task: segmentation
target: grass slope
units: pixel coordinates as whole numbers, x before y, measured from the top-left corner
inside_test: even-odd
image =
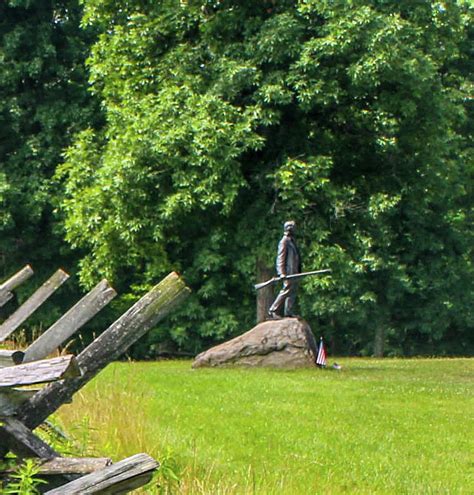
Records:
[[[342,371],[316,369],[288,371],[248,369],[191,370],[189,361],[148,363],[117,363],[109,367],[75,397],[74,404],[62,407],[59,415],[68,430],[77,432],[86,437],[100,455],[107,454],[117,459],[142,451],[151,454],[164,463],[159,479],[160,489],[146,488],[145,493],[248,494],[332,494],[347,493],[370,494],[474,494],[473,448],[473,421],[474,359],[417,359],[409,360],[341,359]]]

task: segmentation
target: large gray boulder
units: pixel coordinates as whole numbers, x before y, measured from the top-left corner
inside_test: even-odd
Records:
[[[210,349],[198,355],[193,364],[193,368],[205,367],[228,366],[273,367],[289,368],[314,367],[317,354],[317,347],[315,339],[310,327],[306,321],[298,318],[284,318],[280,320],[270,320],[259,324],[249,331],[231,340]]]

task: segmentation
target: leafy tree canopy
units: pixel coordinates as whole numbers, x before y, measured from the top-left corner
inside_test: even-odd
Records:
[[[87,254],[81,259],[81,281],[92,286],[100,273],[139,294],[172,268],[181,271],[194,290],[193,299],[168,327],[152,332],[148,344],[168,339],[193,352],[209,342],[239,333],[249,327],[254,317],[253,285],[257,258],[271,266],[284,219],[296,219],[305,268],[332,267],[333,277],[306,279],[300,293],[301,313],[339,345],[339,352],[354,351],[380,353],[387,338],[392,352],[449,351],[466,351],[474,321],[470,307],[473,289],[472,242],[468,215],[472,208],[472,162],[468,145],[472,129],[469,118],[469,19],[472,14],[468,2],[412,0],[191,1],[85,0],[84,25],[101,30],[88,64],[93,92],[101,100],[106,118],[105,126],[80,132],[58,174],[66,187],[62,204],[68,241]]]

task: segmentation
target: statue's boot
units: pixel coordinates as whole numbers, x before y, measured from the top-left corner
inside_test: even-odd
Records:
[[[268,319],[273,320],[279,320],[283,318],[279,315],[279,314],[274,311],[269,311],[268,314]]]

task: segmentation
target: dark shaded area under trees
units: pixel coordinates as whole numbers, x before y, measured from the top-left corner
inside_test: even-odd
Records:
[[[178,269],[195,292],[185,308],[135,346],[134,357],[152,357],[163,351],[192,353],[247,330],[255,321],[255,274],[271,269],[283,220],[295,218],[305,269],[331,267],[334,276],[305,279],[298,296],[302,315],[330,341],[334,353],[406,355],[423,354],[473,354],[473,212],[472,109],[472,8],[464,1],[361,0],[357,1],[178,1],[162,2],[85,0],[83,13],[75,1],[9,1],[0,6],[0,202],[0,271],[6,276],[26,261],[51,271],[60,259],[79,275],[81,288],[89,288],[105,275],[124,296],[115,309],[121,311],[171,269]],[[78,295],[65,291],[62,306]]]

